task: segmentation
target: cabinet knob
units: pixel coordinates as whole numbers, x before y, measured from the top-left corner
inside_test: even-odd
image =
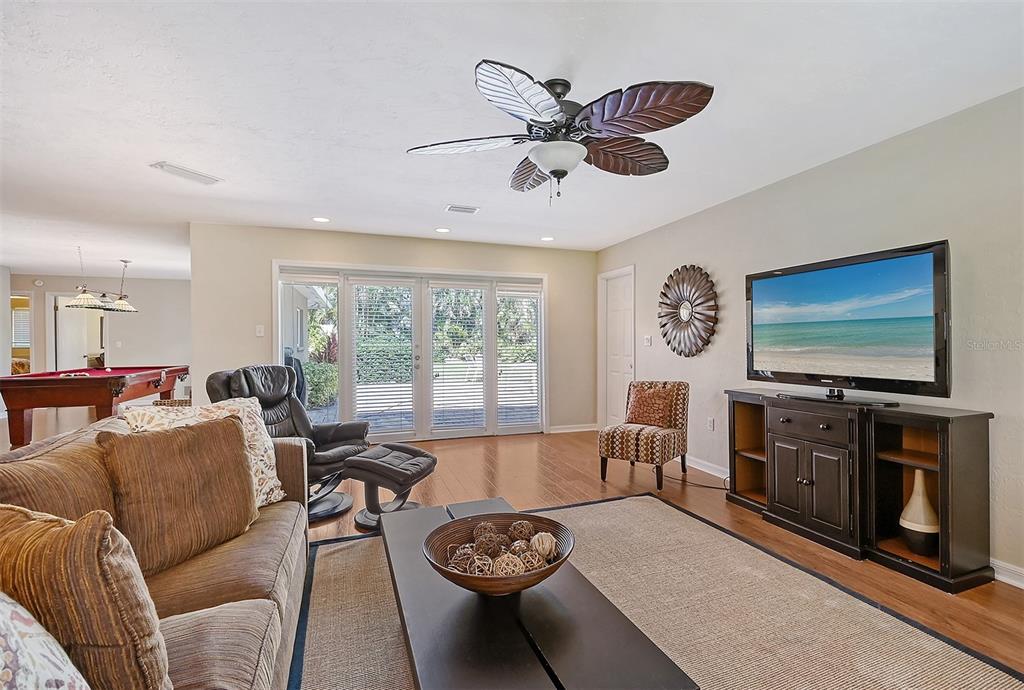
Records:
[[[779,422],[785,424],[785,423],[789,423],[792,421],[791,418],[785,416],[781,416],[783,417],[780,417]]]
[[[831,429],[831,425],[827,423],[823,423],[819,425],[819,429],[823,431],[827,431]]]

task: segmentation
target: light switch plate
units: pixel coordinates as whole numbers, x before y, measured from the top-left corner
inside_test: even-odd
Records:
[[[264,325],[257,325],[255,329],[255,333],[256,337],[264,337],[265,335],[265,329]]]
[[[707,417],[706,422],[706,427],[707,431],[715,431],[715,417]]]
[[[652,345],[652,336],[650,335],[644,335],[643,338],[643,342],[644,346],[649,347],[653,346]]]

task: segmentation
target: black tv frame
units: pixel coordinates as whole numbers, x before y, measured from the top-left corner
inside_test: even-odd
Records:
[[[950,397],[951,361],[950,353],[949,262],[949,246],[948,239],[916,245],[750,274],[746,276],[746,337],[747,380],[818,386],[822,387],[942,397]],[[757,280],[925,253],[933,254],[934,320],[935,381],[931,382],[896,379],[833,376],[824,374],[760,371],[753,368],[752,283]]]

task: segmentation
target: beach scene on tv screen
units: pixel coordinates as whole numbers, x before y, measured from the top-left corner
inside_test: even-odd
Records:
[[[926,253],[834,268],[756,280],[752,282],[752,333],[753,369],[762,371],[934,382],[934,308],[932,254]]]

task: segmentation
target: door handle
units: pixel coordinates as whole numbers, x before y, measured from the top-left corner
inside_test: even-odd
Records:
[[[806,486],[810,486],[814,483],[812,480],[803,478],[797,478],[797,482],[801,484]]]
[[[792,420],[788,417],[783,416],[779,418],[779,422],[784,424],[786,423],[790,423]]]
[[[823,431],[827,431],[831,429],[832,428],[830,424],[826,423],[823,423],[819,425],[819,429]]]

